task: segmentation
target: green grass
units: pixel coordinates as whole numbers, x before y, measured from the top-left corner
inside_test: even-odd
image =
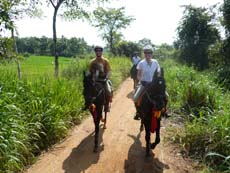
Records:
[[[21,72],[23,78],[33,78],[40,75],[50,76],[54,75],[54,57],[42,56],[31,56],[27,58],[25,58],[20,62]],[[13,62],[12,62],[8,64],[6,63],[3,64],[5,65],[0,64],[0,71],[3,70],[8,71],[13,73],[17,73],[17,67],[15,63]],[[64,68],[65,68],[71,63],[72,59],[70,58],[66,58],[60,57],[59,60],[59,68],[61,72]]]

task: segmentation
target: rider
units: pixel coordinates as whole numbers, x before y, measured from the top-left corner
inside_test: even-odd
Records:
[[[133,64],[133,65],[137,65],[138,63],[141,59],[138,55],[138,52],[136,51],[135,50],[134,55],[131,59],[131,60]]]
[[[112,85],[110,79],[109,81],[110,75],[110,70],[111,72],[110,64],[108,59],[103,57],[102,55],[103,51],[103,47],[99,46],[95,46],[94,49],[96,57],[95,58],[91,60],[89,67],[89,71],[93,74],[93,79],[96,81],[105,80],[105,87],[106,93],[105,91],[106,97],[105,95],[106,100],[105,103],[104,112],[108,112],[110,111],[109,106],[109,102],[111,102],[112,94]]]
[[[130,71],[130,75],[131,77],[134,81],[134,90],[136,87],[136,85],[138,81],[137,80],[137,68],[136,70],[137,65],[141,60],[142,59],[138,56],[138,52],[136,51],[135,50],[134,55],[135,56],[131,57],[132,64],[133,64]]]
[[[159,72],[160,70],[160,66],[157,60],[155,59],[153,59],[153,50],[151,46],[146,46],[143,48],[144,54],[144,59],[139,62],[137,66],[137,71],[138,69],[137,76],[138,80],[140,81],[139,84],[139,85],[134,95],[134,102],[136,109],[136,113],[134,117],[135,120],[139,120],[140,116],[140,108],[138,104],[139,99],[143,91],[145,86],[149,83],[152,82],[153,77],[156,70]]]

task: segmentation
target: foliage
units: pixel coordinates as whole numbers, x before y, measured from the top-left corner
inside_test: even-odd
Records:
[[[230,70],[228,65],[224,66],[223,65],[218,68],[217,69],[218,77],[217,75],[216,81],[225,87],[225,88],[229,90],[230,88],[230,76],[229,78],[230,74]]]
[[[53,42],[52,38],[48,38],[44,36],[40,38],[35,37],[17,38],[17,42],[18,50],[19,53],[27,53],[39,55],[52,55],[53,46]],[[57,47],[59,56],[70,57],[74,57],[74,56],[88,53],[91,51],[91,47],[87,45],[86,41],[82,38],[75,38],[75,37],[68,39],[63,36],[61,38],[57,38]]]
[[[39,1],[35,0],[10,0],[12,1],[5,0],[1,0],[0,3],[0,29],[6,29],[10,30],[14,29],[14,20],[18,19],[24,16],[24,15],[35,16],[39,16],[39,10],[40,9],[36,8]]]
[[[9,60],[13,58],[14,56],[15,58],[15,53],[13,47],[13,40],[10,38],[6,38],[2,37],[4,38],[0,38],[0,60],[3,61],[1,60],[6,60],[11,61]]]
[[[230,35],[228,38],[223,41],[222,50],[224,58],[224,65],[229,65],[230,63]]]
[[[155,46],[151,41],[150,39],[144,38],[140,40],[139,39],[138,43],[142,48],[149,45],[150,46],[154,48]]]
[[[212,22],[213,16],[209,14],[207,9],[205,8],[196,8],[190,5],[189,6],[185,6],[184,17],[183,15],[182,21],[179,26],[178,29],[178,38],[177,45],[181,51],[181,53],[180,58],[184,61],[190,65],[194,64],[198,69],[203,70],[207,68],[208,66],[208,50],[209,46],[215,43],[215,42],[219,37],[218,31],[217,30],[211,22]]]
[[[158,59],[163,59],[167,58],[172,57],[173,54],[175,50],[174,50],[173,46],[169,45],[165,43],[166,44],[162,44],[158,46],[158,45],[155,46],[154,55],[155,58]]]
[[[224,0],[223,7],[223,13],[224,21],[224,25],[226,29],[226,32],[228,38],[230,35],[230,1],[228,0]]]
[[[229,172],[230,168],[229,166],[230,148],[230,122],[229,117],[230,93],[227,91],[223,91],[221,87],[215,82],[217,75],[216,71],[207,71],[199,72],[190,67],[177,63],[173,59],[168,59],[159,62],[163,68],[164,67],[167,84],[167,90],[169,93],[169,107],[175,112],[180,112],[180,114],[184,113],[186,115],[179,115],[184,119],[185,123],[184,130],[172,129],[171,139],[175,142],[180,143],[185,152],[191,156],[205,162],[211,171],[216,172]]]
[[[131,57],[134,56],[134,52],[138,52],[140,53],[142,49],[141,48],[139,45],[139,44],[129,41],[130,42],[126,41],[120,41],[116,47],[116,51],[119,56],[124,55],[127,57]]]
[[[92,18],[91,24],[99,29],[102,33],[101,35],[102,37],[106,42],[111,51],[115,56],[116,54],[115,45],[118,44],[121,39],[122,35],[119,31],[120,30],[127,27],[134,19],[132,16],[126,16],[124,13],[124,9],[126,8],[122,7],[117,9],[113,8],[103,9],[102,7],[98,7],[93,13],[94,13],[93,20]]]

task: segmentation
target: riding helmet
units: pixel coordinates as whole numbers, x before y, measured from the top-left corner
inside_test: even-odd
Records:
[[[94,51],[103,51],[103,47],[102,46],[98,46],[98,45],[94,47]]]
[[[152,46],[148,45],[143,48],[144,53],[153,53],[153,49]]]

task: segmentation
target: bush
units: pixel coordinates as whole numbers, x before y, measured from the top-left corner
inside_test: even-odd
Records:
[[[216,78],[218,83],[219,83],[224,86],[228,89],[230,89],[230,71],[229,66],[222,66],[222,67],[218,69],[218,71],[217,78]]]

